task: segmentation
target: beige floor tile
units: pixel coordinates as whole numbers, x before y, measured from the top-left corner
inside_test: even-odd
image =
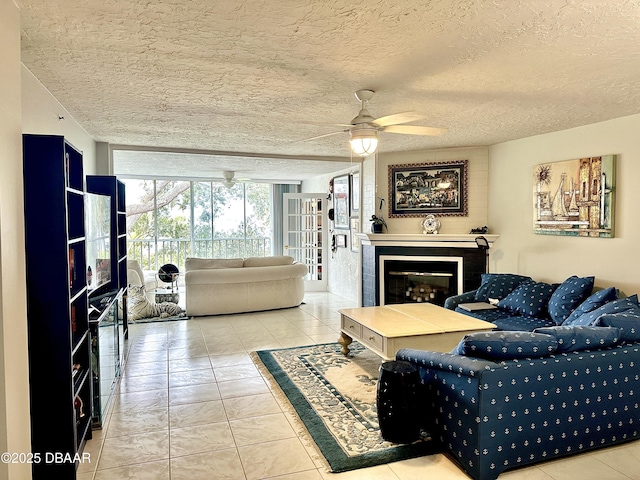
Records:
[[[623,444],[618,446],[594,452],[592,456],[607,465],[619,471],[634,480],[640,480],[640,470],[638,467],[638,459],[640,456],[640,439],[632,442]]]
[[[271,393],[264,394],[254,395],[230,398],[223,400],[226,413],[229,420],[233,420],[252,417],[272,414],[281,412],[281,408]]]
[[[216,376],[215,378],[213,370],[210,366],[205,369],[198,369],[187,371],[177,372],[169,374],[169,382],[170,388],[208,383],[212,383],[216,381]],[[208,360],[208,357],[202,357],[205,358]]]
[[[167,350],[158,350],[160,351],[140,352],[132,352],[128,355],[127,360],[127,364],[145,363],[160,362],[167,361],[168,355]]]
[[[136,376],[136,377],[149,375],[160,374],[166,374],[168,370],[168,361],[166,360],[155,362],[133,363],[127,362],[124,371],[123,377],[130,376]]]
[[[154,408],[123,413],[115,412],[110,416],[110,420],[106,430],[106,436],[107,438],[137,434],[155,431],[167,431],[169,427],[169,412],[168,407]]]
[[[227,367],[219,367],[214,369],[215,376],[218,382],[230,381],[253,377],[258,377],[261,375],[253,364],[241,364]]]
[[[538,465],[539,469],[550,476],[555,480],[574,480],[578,478],[581,480],[600,480],[604,479],[611,480],[628,480],[629,477],[623,474],[589,454],[581,454],[560,460],[545,462]]]
[[[323,480],[322,476],[317,469],[313,469],[295,473],[282,475],[277,477],[277,480]]]
[[[203,344],[190,348],[177,348],[168,350],[168,356],[169,360],[184,359],[191,358],[204,357],[209,355],[208,349],[204,343]]]
[[[193,454],[226,449],[235,447],[234,439],[229,425],[226,421],[220,423],[206,424],[175,428],[172,428],[170,434],[170,453],[172,458],[174,457]]]
[[[225,408],[221,400],[214,400],[214,401],[191,403],[180,405],[171,405],[169,415],[170,427],[175,428],[203,424],[223,422],[227,421],[227,416]]]
[[[206,346],[210,347],[214,345],[223,345],[237,343],[241,343],[241,339],[239,335],[233,331],[229,333],[222,333],[218,332],[205,334],[204,339]]]
[[[205,347],[205,341],[201,332],[197,332],[197,336],[195,335],[185,337],[177,336],[171,339],[168,343],[168,349],[196,349]]]
[[[142,376],[131,376],[127,375],[122,378],[120,382],[120,391],[123,393],[138,392],[143,391],[164,389],[168,388],[168,377],[167,373],[162,373],[160,374],[150,374]]]
[[[234,447],[233,449],[224,450],[171,458],[171,480],[245,480],[244,472],[237,451]]]
[[[243,350],[242,352],[216,355],[210,355],[210,360],[211,364],[214,369],[219,368],[232,366],[246,364],[253,364],[251,357],[247,352]]]
[[[169,406],[216,400],[220,400],[221,398],[218,386],[216,383],[210,383],[206,384],[202,384],[178,387],[172,387],[169,392]]]
[[[312,470],[316,467],[297,438],[293,438],[238,447],[238,451],[246,474],[247,480],[254,480]]]
[[[161,461],[141,463],[128,466],[101,470],[96,472],[95,480],[170,480],[170,473],[169,460],[163,460]]]
[[[230,421],[231,429],[237,446],[241,446],[295,437],[295,433],[283,413],[278,413],[269,415],[245,418]]]
[[[264,380],[260,377],[253,377],[244,379],[217,383],[220,393],[222,399],[251,395],[255,395],[265,393],[269,393],[269,389]]]
[[[237,354],[242,353],[246,353],[247,351],[243,344],[240,342],[235,343],[207,345],[209,355]]]
[[[417,458],[388,464],[388,467],[397,475],[400,480],[422,480],[425,478],[436,478],[439,480],[468,480],[469,478],[466,474],[444,455],[439,454]]]
[[[169,458],[169,431],[153,432],[119,437],[105,438],[102,451],[98,465],[98,470],[136,464],[142,461],[155,461]]]
[[[177,359],[169,361],[168,369],[170,374],[178,372],[182,372],[200,369],[211,368],[211,363],[208,357],[197,357],[195,358]]]
[[[243,342],[243,345],[246,350],[251,352],[254,351],[274,349],[280,348],[279,342],[273,337],[269,340],[262,340]]]
[[[169,394],[168,389],[162,389],[160,390],[152,390],[141,392],[137,392],[125,393],[116,391],[115,396],[112,413],[120,412],[132,412],[157,408],[162,408],[168,406]]]

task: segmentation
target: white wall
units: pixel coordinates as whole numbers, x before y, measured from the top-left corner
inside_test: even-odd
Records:
[[[0,63],[2,67],[0,78],[0,104],[2,108],[0,119],[0,219],[0,452],[31,452],[30,434],[26,310],[26,283],[24,243],[21,118],[20,17],[19,10],[11,0],[0,0]],[[31,479],[31,469],[29,464],[9,464],[2,462],[0,466],[0,478],[11,480]]]
[[[489,149],[491,175],[489,181],[489,224],[500,237],[491,252],[492,271],[517,273],[531,276],[538,280],[558,282],[571,275],[595,275],[597,286],[604,287],[614,285],[628,294],[640,293],[640,251],[637,246],[640,239],[640,224],[636,210],[640,204],[640,190],[637,185],[640,178],[640,143],[637,138],[640,127],[640,114],[595,124],[495,145]],[[615,239],[539,235],[533,234],[533,210],[534,202],[532,188],[533,166],[543,163],[603,155],[617,154]]]
[[[474,147],[472,148],[459,148],[380,154],[377,159],[375,188],[377,197],[381,197],[385,199],[382,215],[387,221],[389,233],[400,234],[417,234],[422,233],[422,222],[424,215],[419,218],[389,218],[389,193],[388,182],[390,165],[429,163],[462,160],[469,160],[468,167],[468,216],[437,216],[441,223],[440,233],[452,234],[469,233],[470,229],[489,225],[491,233],[496,233],[488,222],[488,180],[489,172],[488,147]],[[364,228],[369,229],[369,223],[365,222]]]
[[[97,174],[96,149],[96,143],[93,139],[75,120],[71,115],[23,64],[22,69],[22,133],[59,135],[63,136],[76,148],[83,152],[84,174],[89,175]],[[59,116],[65,117],[60,121]]]

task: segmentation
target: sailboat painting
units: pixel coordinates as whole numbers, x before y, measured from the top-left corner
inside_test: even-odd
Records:
[[[534,217],[534,232],[538,234],[614,238],[615,155],[606,155],[535,165],[533,171]]]

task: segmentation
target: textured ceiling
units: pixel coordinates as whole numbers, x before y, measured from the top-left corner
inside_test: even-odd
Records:
[[[377,91],[368,108],[374,117],[412,110],[427,116],[415,124],[448,128],[440,138],[381,133],[380,152],[486,145],[640,113],[640,3],[636,0],[418,0],[329,0],[215,1],[193,0],[16,0],[22,12],[22,61],[96,140],[119,144],[301,157],[310,156],[349,157],[347,133],[305,142],[295,141],[341,129],[333,124],[347,124],[360,109],[352,92],[365,87]],[[272,178],[251,155],[246,176]],[[182,163],[184,172],[204,162]],[[235,165],[241,170],[245,161],[239,157]]]

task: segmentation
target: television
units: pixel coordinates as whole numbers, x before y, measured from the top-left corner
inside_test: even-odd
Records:
[[[90,294],[111,282],[111,200],[110,196],[91,193],[85,193],[85,228],[87,269],[86,276],[88,289]]]

